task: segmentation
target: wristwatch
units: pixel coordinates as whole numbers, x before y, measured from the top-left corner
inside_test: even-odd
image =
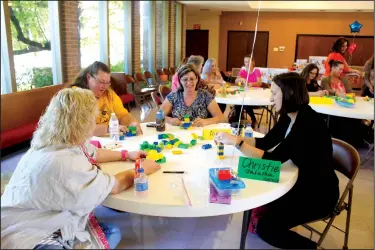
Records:
[[[239,140],[241,141],[235,145],[236,149],[240,150],[244,142],[243,140]]]

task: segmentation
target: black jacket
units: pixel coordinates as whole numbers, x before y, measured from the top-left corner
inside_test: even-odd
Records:
[[[316,187],[320,187],[324,189],[331,187],[334,189],[338,188],[338,179],[334,171],[332,153],[332,141],[331,136],[325,122],[309,105],[305,105],[299,111],[295,122],[286,138],[285,137],[286,132],[291,120],[288,115],[282,115],[274,128],[267,133],[264,138],[256,138],[256,147],[265,151],[263,158],[265,159],[285,162],[290,159],[299,168],[299,176],[296,184],[301,185],[308,189]],[[280,143],[276,149],[272,152],[266,152],[278,144]]]

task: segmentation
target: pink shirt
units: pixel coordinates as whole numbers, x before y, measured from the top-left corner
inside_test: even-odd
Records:
[[[178,90],[177,89],[179,84],[178,79],[177,73],[175,73],[172,78],[172,91]]]
[[[261,73],[259,69],[255,69],[254,71],[249,73],[248,80],[247,78],[248,83],[255,83],[257,82],[257,78],[260,77],[261,77]],[[239,76],[242,78],[246,79],[247,75],[247,70],[241,69],[238,75]]]

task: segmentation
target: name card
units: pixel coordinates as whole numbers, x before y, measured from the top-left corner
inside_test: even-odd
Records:
[[[204,129],[203,132],[202,136],[203,136],[205,140],[213,140],[216,134],[216,133],[220,132],[231,133],[231,129],[227,128],[223,128],[221,129]]]
[[[280,178],[281,162],[279,161],[275,161],[260,159],[243,157],[241,156],[239,161],[238,168],[238,177],[244,178],[263,181],[272,182],[278,183]]]

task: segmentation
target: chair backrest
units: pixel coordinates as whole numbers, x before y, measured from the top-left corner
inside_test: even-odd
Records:
[[[172,75],[171,74],[168,68],[163,68],[163,72],[164,74],[170,76],[168,75]]]
[[[343,141],[338,139],[332,138],[333,148],[333,156],[335,169],[344,175],[349,179],[352,180],[354,179],[359,169],[360,163],[360,157],[357,151],[354,147],[347,143]]]
[[[145,77],[140,73],[135,73],[134,77],[137,83],[138,82],[142,82],[146,81]]]
[[[156,71],[158,76],[163,75],[164,75],[163,70],[161,69],[157,69]]]
[[[125,74],[126,85],[127,83],[127,89],[128,93],[135,93],[139,92],[139,89],[137,88],[138,84],[137,83],[132,76],[127,74],[126,76]]]
[[[167,95],[172,91],[171,88],[167,87],[169,86],[164,85],[160,85],[159,88],[159,93],[162,99],[162,101],[164,101]]]
[[[126,78],[125,80],[126,74],[123,72],[117,72],[115,73],[111,73],[111,87],[115,92],[118,95],[127,94],[127,85]]]
[[[158,108],[159,108],[159,107],[162,103],[161,99],[157,94],[157,92],[151,92],[151,96],[154,102]]]
[[[144,76],[146,80],[147,81],[149,86],[153,86],[158,85],[154,78],[154,77],[149,71],[145,71],[144,74]]]
[[[242,68],[232,68],[232,75],[233,77],[237,77],[241,69]]]

